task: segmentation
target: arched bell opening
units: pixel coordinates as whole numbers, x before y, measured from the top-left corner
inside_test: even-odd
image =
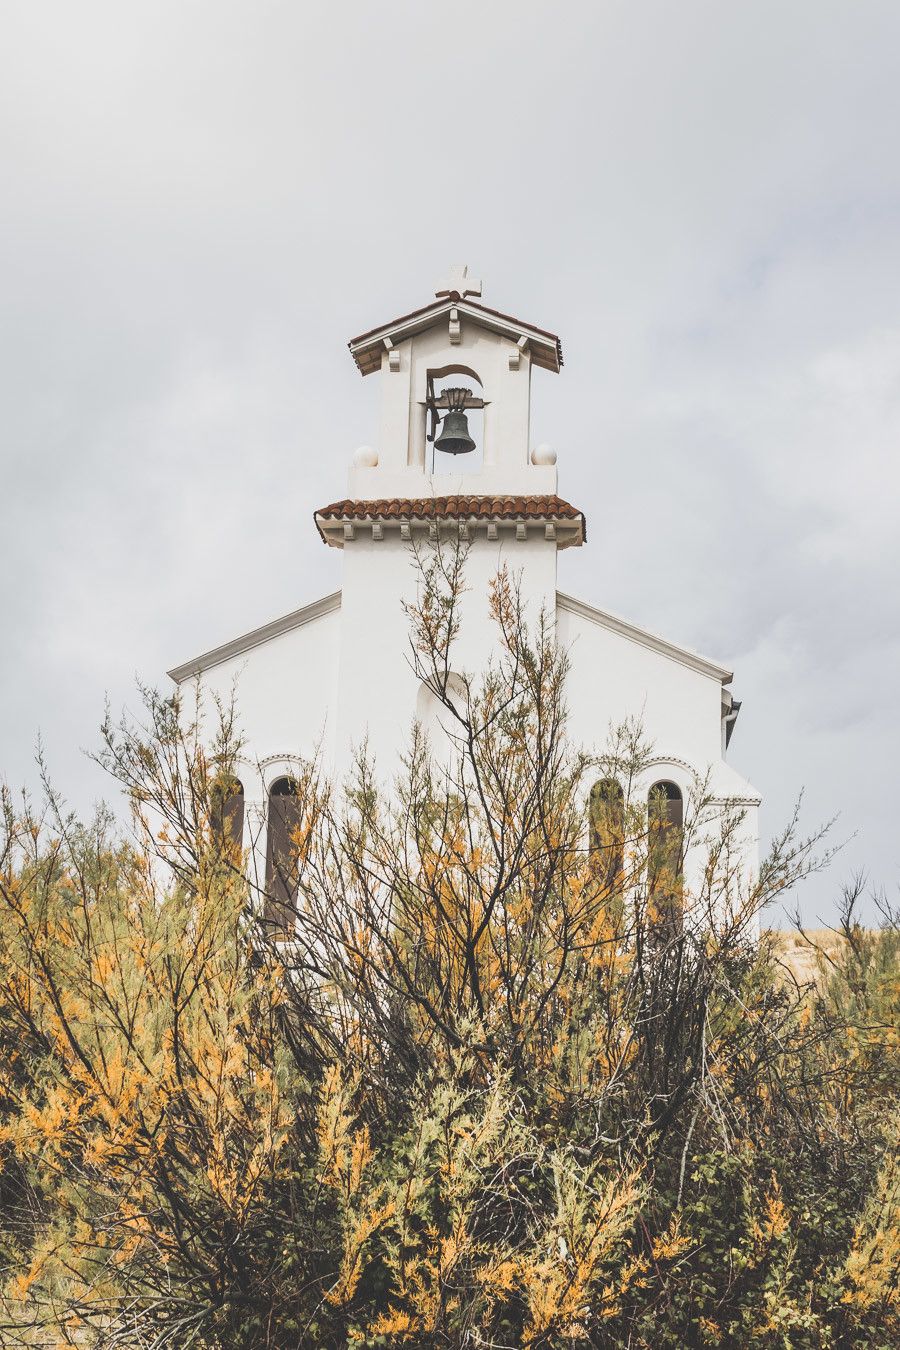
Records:
[[[436,476],[456,477],[480,472],[484,463],[484,400],[481,380],[471,368],[462,365],[445,367],[428,372],[425,407],[426,419],[426,472]]]

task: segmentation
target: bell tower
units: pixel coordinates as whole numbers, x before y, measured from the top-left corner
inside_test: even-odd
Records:
[[[352,339],[348,346],[362,375],[381,374],[381,411],[376,446],[358,451],[350,472],[349,496],[359,499],[445,495],[544,495],[556,493],[555,455],[545,448],[532,451],[529,442],[532,368],[539,367],[558,373],[562,363],[560,340],[553,334],[481,304],[481,282],[469,276],[466,266],[458,266],[437,286],[434,302]],[[470,449],[448,447],[447,431],[471,413],[480,414],[480,437]]]
[[[417,582],[410,549],[451,540],[463,542],[467,551],[466,580],[455,659],[460,673],[483,670],[497,639],[486,603],[490,582],[503,565],[517,581],[528,613],[555,621],[557,551],[584,542],[585,522],[581,512],[557,496],[556,454],[547,446],[530,446],[531,376],[535,367],[558,373],[563,360],[558,336],[482,304],[481,285],[464,266],[453,269],[427,305],[353,338],[348,347],[362,376],[380,375],[381,405],[376,445],[358,449],[351,462],[347,497],[315,512],[315,522],[324,543],[344,551],[335,729],[339,765],[366,739],[377,760],[395,755],[422,695],[408,664],[408,631],[402,602],[413,599]]]

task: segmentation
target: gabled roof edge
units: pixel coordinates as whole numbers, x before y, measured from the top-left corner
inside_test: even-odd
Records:
[[[453,308],[489,327],[512,331],[528,336],[540,346],[553,352],[551,360],[544,357],[536,362],[556,371],[563,365],[561,341],[558,335],[527,322],[469,299],[454,300],[441,298],[407,314],[399,316],[351,339],[348,346],[362,375],[374,372],[379,367],[373,362],[367,362],[361,359],[362,354],[381,344],[385,338],[402,330],[404,338],[431,326]]]
[[[341,601],[341,591],[337,591],[230,641],[168,671],[168,676],[177,684],[208,669],[285,633],[311,622],[340,607]]]
[[[618,616],[598,609],[557,590],[557,604],[572,612],[633,640],[698,672],[715,679],[725,685],[733,680],[733,672],[721,664],[690,650],[679,646]]]

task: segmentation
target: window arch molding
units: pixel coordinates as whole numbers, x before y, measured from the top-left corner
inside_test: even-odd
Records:
[[[292,778],[299,781],[302,776],[303,765],[301,759],[294,755],[282,754],[274,754],[259,760],[254,769],[261,779],[261,796],[267,801],[272,785],[281,778]]]
[[[694,798],[699,776],[693,765],[682,759],[671,756],[657,756],[643,766],[640,774],[636,775],[633,785],[632,801],[646,801],[651,788],[657,783],[665,781],[672,782],[680,791],[686,811]]]

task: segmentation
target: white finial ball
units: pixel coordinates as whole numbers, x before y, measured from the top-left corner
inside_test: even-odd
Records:
[[[358,448],[354,453],[352,462],[354,467],[376,467],[378,464],[378,453],[374,448],[364,445]]]
[[[543,443],[533,449],[531,455],[531,461],[533,465],[555,465],[557,461],[557,453],[548,443]]]

